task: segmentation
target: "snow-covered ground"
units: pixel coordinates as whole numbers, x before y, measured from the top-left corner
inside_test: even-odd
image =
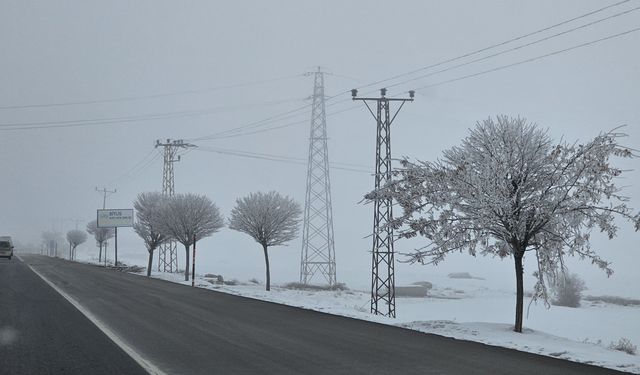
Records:
[[[293,289],[284,285],[273,285],[270,292],[265,291],[264,285],[249,281],[239,282],[235,285],[216,285],[213,279],[199,275],[196,279],[196,286],[236,295],[259,299],[313,310],[407,328],[429,333],[498,346],[640,374],[640,353],[633,355],[608,348],[610,344],[624,338],[636,345],[640,345],[640,306],[623,306],[600,302],[583,301],[581,308],[572,308],[553,306],[547,309],[543,303],[529,304],[529,299],[525,300],[524,334],[512,332],[515,306],[515,295],[510,291],[491,284],[491,280],[450,278],[445,275],[431,277],[428,281],[434,285],[427,297],[397,297],[396,302],[397,317],[395,319],[369,314],[370,296],[368,291],[346,289],[333,291]],[[151,276],[191,286],[191,282],[185,282],[183,274],[160,273],[154,271]]]

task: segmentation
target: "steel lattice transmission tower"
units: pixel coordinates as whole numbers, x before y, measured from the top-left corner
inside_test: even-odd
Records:
[[[157,139],[155,147],[163,147],[163,161],[164,159],[163,170],[162,194],[168,196],[173,196],[175,191],[174,180],[174,170],[173,163],[181,160],[177,154],[179,149],[184,148],[195,147],[195,145],[186,143],[182,140],[173,140],[167,139],[166,143],[162,143]],[[177,243],[173,240],[160,246],[158,254],[158,271],[169,272],[178,272],[177,249]]]
[[[388,225],[393,218],[391,198],[374,199],[374,209],[372,263],[371,312],[377,315],[383,315],[391,317],[396,317],[395,300],[394,247],[393,229]],[[414,99],[414,91],[409,91],[410,98],[386,98],[386,89],[382,88],[380,98],[357,98],[357,90],[352,90],[352,100],[362,100],[377,122],[375,181],[375,191],[391,180],[391,141],[390,137],[391,125],[405,103]],[[400,107],[391,115],[390,104],[393,100],[401,102]],[[375,114],[367,101],[375,101],[377,105]],[[384,306],[379,306],[380,302],[386,305],[386,312]]]
[[[322,279],[331,286],[336,285],[336,271],[333,224],[330,185],[325,106],[324,83],[324,74],[319,67],[316,72],[307,74],[314,76],[314,90],[312,100],[312,110],[310,131],[308,165],[303,226],[300,283],[309,284],[318,279]]]

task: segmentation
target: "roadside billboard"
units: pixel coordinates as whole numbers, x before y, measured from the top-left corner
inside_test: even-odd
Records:
[[[97,227],[104,228],[132,227],[134,222],[134,209],[97,209]]]

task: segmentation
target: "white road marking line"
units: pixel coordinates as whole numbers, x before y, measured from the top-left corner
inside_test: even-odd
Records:
[[[107,325],[103,323],[95,316],[81,305],[73,298],[50,281],[28,264],[25,263],[30,269],[77,309],[114,342],[118,346],[123,350],[143,368],[150,374],[155,375],[168,375],[159,369],[149,361],[144,358],[131,347],[117,336]]]

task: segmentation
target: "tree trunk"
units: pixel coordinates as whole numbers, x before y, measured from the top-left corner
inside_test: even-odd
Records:
[[[147,271],[147,276],[150,277],[152,267],[153,255],[153,250],[152,250],[150,251],[149,252],[148,264]]]
[[[69,248],[69,260],[72,260],[72,246],[70,243]]]
[[[516,303],[515,322],[514,331],[522,334],[523,318],[523,300],[524,296],[523,283],[523,262],[524,252],[517,249],[514,251],[514,255],[516,278]]]
[[[192,270],[191,274],[192,286],[193,288],[195,285],[195,271],[196,251],[196,237],[194,236],[193,250],[192,259]]]
[[[265,258],[266,270],[266,291],[270,291],[270,271],[268,254],[267,245],[264,245],[263,243],[263,249]]]
[[[189,245],[185,245],[186,258],[185,267],[185,281],[189,281],[189,251],[190,247]]]

